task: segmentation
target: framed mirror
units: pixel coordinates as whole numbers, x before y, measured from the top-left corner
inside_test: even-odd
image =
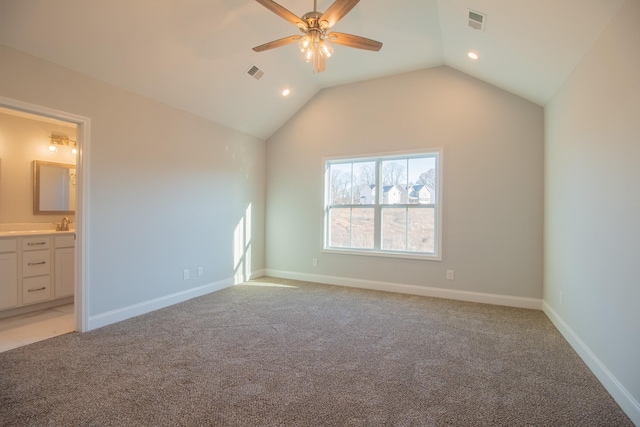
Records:
[[[65,164],[34,160],[33,164],[34,166],[33,214],[75,214],[76,183],[76,166],[72,164]]]

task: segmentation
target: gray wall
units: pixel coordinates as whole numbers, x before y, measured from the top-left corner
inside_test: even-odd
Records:
[[[267,271],[276,274],[288,273],[322,281],[325,276],[532,298],[542,298],[543,176],[543,108],[447,67],[441,67],[323,90],[267,141]],[[348,156],[435,148],[443,148],[443,258],[442,262],[322,253],[323,157]],[[447,268],[455,270],[455,281],[445,281]],[[318,268],[312,267],[312,258],[318,258]]]
[[[120,89],[28,55],[0,46],[0,95],[91,118],[89,260],[89,315],[93,316],[167,296],[208,284],[231,279],[235,276],[234,231],[251,206],[252,241],[241,244],[251,248],[252,272],[264,269],[264,211],[265,147],[264,141]],[[182,269],[191,269],[191,279],[183,282]],[[195,271],[198,266],[204,267],[204,275],[198,278]]]
[[[640,1],[630,0],[623,6],[602,35],[545,109],[546,130],[545,241],[545,268],[544,295],[547,311],[605,384],[640,426],[640,303],[640,60],[638,56],[640,39]]]

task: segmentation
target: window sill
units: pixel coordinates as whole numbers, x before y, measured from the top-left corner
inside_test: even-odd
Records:
[[[328,253],[344,255],[365,256],[405,259],[428,261],[442,261],[441,256],[431,255],[423,255],[419,254],[403,253],[370,250],[358,250],[346,249],[328,248],[324,248],[322,252],[324,253]]]

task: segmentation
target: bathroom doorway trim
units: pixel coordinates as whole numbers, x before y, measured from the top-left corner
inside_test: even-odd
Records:
[[[88,331],[89,283],[89,222],[90,218],[89,211],[90,204],[89,199],[90,177],[89,168],[90,134],[91,122],[90,118],[46,107],[28,103],[14,99],[0,96],[0,107],[73,123],[77,126],[77,141],[78,149],[76,169],[77,176],[76,189],[77,200],[75,217],[76,223],[75,265],[74,304],[75,330],[79,332]]]

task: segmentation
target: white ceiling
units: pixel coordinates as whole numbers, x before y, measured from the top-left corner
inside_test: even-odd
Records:
[[[264,139],[271,135],[322,88],[441,65],[447,65],[544,106],[602,32],[624,0],[363,0],[332,29],[374,39],[385,43],[379,53],[337,46],[324,73],[314,74],[295,44],[256,54],[251,48],[272,40],[299,33],[296,27],[272,13],[253,0],[0,0],[0,43]],[[313,9],[313,0],[279,0],[280,4],[299,16]],[[472,30],[467,24],[468,8],[487,14],[485,31]],[[264,77],[257,81],[245,73],[254,64],[264,71]],[[465,57],[469,50],[477,51],[481,58],[474,62]],[[325,11],[333,0],[318,0],[318,10]],[[286,99],[279,94],[285,87],[293,92]]]

